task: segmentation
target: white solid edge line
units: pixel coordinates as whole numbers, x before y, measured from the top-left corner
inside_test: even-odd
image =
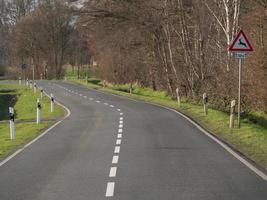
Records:
[[[265,173],[258,169],[250,163],[237,153],[230,147],[211,134],[195,122],[191,119],[185,115],[173,109],[169,108],[166,107],[166,109],[170,110],[175,112],[181,116],[186,119],[194,125],[202,132],[207,136],[213,140],[217,143],[222,147],[236,158],[242,163],[259,176],[266,181],[267,181],[267,176]]]
[[[146,104],[148,104],[160,107],[174,112],[178,114],[189,121],[190,122],[195,126],[202,132],[207,136],[213,140],[217,143],[223,148],[237,159],[255,173],[259,176],[264,180],[267,181],[267,174],[266,174],[262,171],[253,165],[241,156],[233,149],[229,146],[218,139],[211,134],[195,122],[184,114],[174,109],[161,105],[155,103],[147,102],[139,100],[133,99],[127,97],[114,94],[97,90],[94,91],[104,94],[112,95],[122,99],[126,99],[128,100]]]
[[[71,115],[71,111],[65,106],[57,101],[55,101],[55,103],[62,107],[67,111],[67,115],[64,118],[57,122],[42,133],[34,139],[28,143],[23,146],[23,147],[19,149],[2,161],[0,163],[0,167],[1,167],[5,164],[10,160],[20,153],[32,144],[41,138],[45,135],[51,130]],[[45,95],[50,98],[50,97],[45,91],[44,93]]]
[[[109,177],[116,177],[117,167],[111,167],[110,170]]]
[[[106,197],[111,197],[115,194],[114,193],[115,182],[108,182],[107,184],[106,193]]]

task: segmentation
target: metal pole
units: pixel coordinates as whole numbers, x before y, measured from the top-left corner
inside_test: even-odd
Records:
[[[241,113],[241,89],[242,73],[242,59],[239,59],[239,84],[238,99],[238,125],[239,129],[241,126],[241,121],[240,117]]]

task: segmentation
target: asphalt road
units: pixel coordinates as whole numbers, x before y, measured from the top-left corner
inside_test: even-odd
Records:
[[[257,175],[232,155],[204,134],[191,123],[176,113],[160,107],[106,94],[61,82],[52,82],[43,81],[38,84],[43,86],[46,92],[55,94],[55,98],[70,109],[71,115],[41,138],[10,160],[0,168],[0,200],[102,200],[106,199],[127,200],[246,200],[267,200],[267,182]]]

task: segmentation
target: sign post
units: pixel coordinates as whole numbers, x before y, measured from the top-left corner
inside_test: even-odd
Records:
[[[242,90],[241,86],[242,82],[242,60],[247,58],[247,52],[249,52],[253,51],[253,49],[250,43],[245,34],[241,29],[234,39],[230,47],[229,46],[229,51],[234,52],[235,52],[235,56],[238,60],[239,58],[239,77],[238,96],[238,126],[240,129],[241,125],[241,121],[240,117],[241,111],[241,105],[242,93],[241,95]]]

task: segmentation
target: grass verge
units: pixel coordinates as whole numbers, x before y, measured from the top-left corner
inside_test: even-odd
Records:
[[[23,86],[2,84],[0,87],[0,145],[0,160],[3,159],[18,148],[24,144],[25,144],[34,138],[42,131],[52,125],[58,118],[62,117],[65,113],[64,109],[57,105],[55,107],[55,112],[51,113],[50,110],[50,99],[44,95],[42,99],[42,112],[41,116],[44,121],[37,125],[35,121],[36,117],[36,112],[37,100],[40,96],[40,90],[35,93],[31,90]],[[20,122],[15,124],[16,135],[15,133],[15,138],[12,142],[10,139],[9,124],[9,114],[8,107],[10,106],[14,107],[15,113],[15,122],[19,120]]]
[[[127,92],[129,87],[128,85],[109,85],[104,88],[98,84],[93,84],[90,80],[88,84],[83,80],[72,79],[67,81],[69,82],[85,86],[91,88],[135,99],[158,104],[172,108],[177,110],[185,114],[191,118],[196,121],[206,129],[214,134],[234,148],[259,165],[267,170],[267,128],[258,124],[254,123],[247,118],[242,119],[242,127],[240,128],[229,129],[229,114],[210,108],[208,116],[204,116],[202,105],[199,105],[184,101],[182,101],[181,107],[178,107],[177,102],[171,99],[171,97],[167,96],[165,92],[155,92],[150,89],[146,88],[135,87],[132,95]]]

